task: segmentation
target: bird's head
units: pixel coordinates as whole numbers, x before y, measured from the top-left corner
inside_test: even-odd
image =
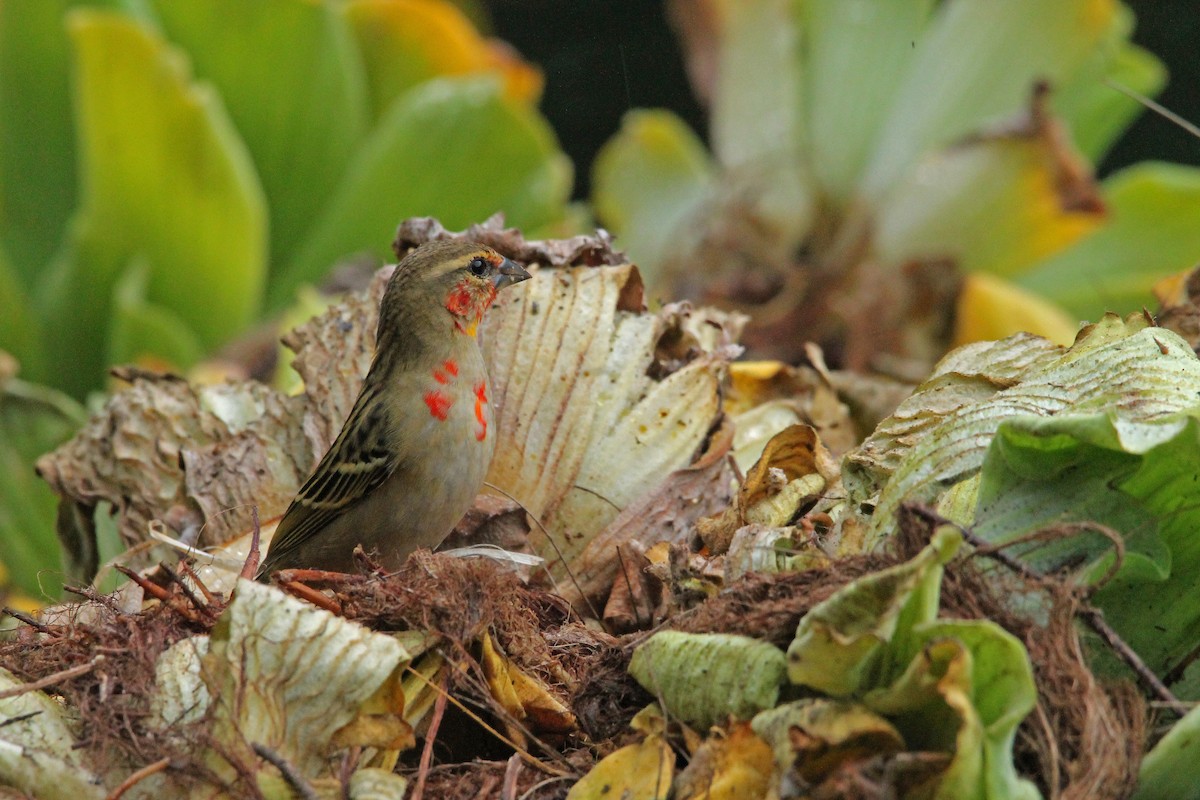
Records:
[[[465,240],[447,240],[427,243],[409,253],[397,266],[390,280],[384,296],[380,321],[380,336],[384,335],[385,329],[425,311],[432,313],[435,318],[441,313],[448,314],[455,330],[473,336],[482,317],[501,288],[528,279],[531,275],[524,268],[487,246]]]

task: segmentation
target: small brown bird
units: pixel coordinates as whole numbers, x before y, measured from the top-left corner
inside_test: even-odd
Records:
[[[531,277],[525,269],[486,246],[461,240],[429,243],[411,252],[399,263],[389,281],[381,304],[375,355],[359,395],[338,436],[281,518],[258,575],[261,581],[280,568],[311,568],[350,571],[354,546],[377,551],[384,567],[396,569],[414,549],[439,545],[468,508],[483,483],[495,447],[495,434],[485,366],[476,338],[477,327],[499,289]]]

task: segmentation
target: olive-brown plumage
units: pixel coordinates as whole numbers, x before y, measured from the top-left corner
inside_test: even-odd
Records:
[[[350,571],[354,546],[376,551],[383,566],[395,569],[414,550],[439,544],[465,512],[482,485],[496,443],[487,377],[476,337],[478,324],[500,288],[529,278],[529,272],[487,247],[464,240],[429,243],[411,252],[396,266],[381,303],[375,356],[360,393],[338,436],[281,518],[259,572],[260,580],[283,568],[311,568]]]

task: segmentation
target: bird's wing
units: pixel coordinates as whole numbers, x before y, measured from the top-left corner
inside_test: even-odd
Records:
[[[259,573],[260,577],[268,575],[287,554],[318,533],[348,507],[363,499],[387,479],[396,469],[399,459],[386,444],[384,408],[376,399],[381,388],[364,386],[338,437],[298,493],[279,522],[267,554]]]

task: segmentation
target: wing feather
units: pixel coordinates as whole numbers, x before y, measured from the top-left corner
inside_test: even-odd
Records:
[[[396,469],[399,458],[384,445],[386,418],[376,401],[380,388],[364,386],[339,435],[295,497],[278,524],[266,558],[259,571],[260,578],[270,574],[280,562],[328,525],[347,507],[359,502],[385,481]]]

